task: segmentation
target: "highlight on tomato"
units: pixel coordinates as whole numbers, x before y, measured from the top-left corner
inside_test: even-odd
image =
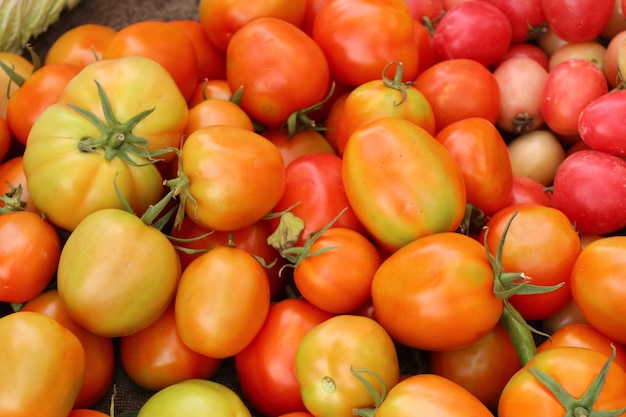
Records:
[[[69,29],[61,34],[51,45],[46,54],[44,62],[44,66],[61,63],[75,65],[81,68],[96,61],[101,59],[106,48],[109,42],[118,31],[112,27],[104,24],[94,23],[84,23]]]

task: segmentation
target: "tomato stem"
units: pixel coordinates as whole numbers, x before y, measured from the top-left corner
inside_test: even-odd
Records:
[[[367,408],[353,409],[353,414],[358,416],[367,417],[374,417],[376,410],[384,401],[387,395],[387,387],[382,377],[375,372],[368,369],[354,369],[350,367],[352,374],[362,383],[373,398],[374,408]],[[361,373],[367,374],[372,376],[381,384],[381,391],[379,394],[371,383],[364,378]]]
[[[394,106],[398,106],[402,104],[405,100],[407,96],[406,88],[414,84],[411,81],[403,82],[403,63],[399,61],[390,61],[384,68],[382,74],[382,81],[385,86],[389,88],[395,89],[401,93],[401,98],[399,102],[393,102]],[[397,65],[396,71],[394,75],[391,79],[386,75],[388,70],[390,66],[395,64]]]
[[[0,202],[4,203],[0,208],[0,215],[5,213],[21,211],[25,211],[26,202],[21,199],[22,191],[22,187],[20,183],[16,188],[11,184],[9,184],[10,190],[1,196],[0,197]]]
[[[323,131],[327,129],[323,125],[319,125],[316,121],[310,118],[309,114],[322,108],[330,99],[333,96],[335,88],[335,83],[333,82],[330,87],[329,92],[323,100],[313,105],[296,111],[290,114],[286,122],[281,125],[280,131],[287,134],[289,138],[293,137],[296,133],[305,130]]]
[[[514,346],[521,365],[525,365],[536,353],[536,345],[531,331],[523,318],[518,314],[520,313],[505,300],[505,308],[500,318],[500,324],[505,328],[510,339]]]

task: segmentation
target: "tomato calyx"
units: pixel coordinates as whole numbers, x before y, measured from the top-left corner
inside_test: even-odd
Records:
[[[301,203],[298,202],[281,212],[275,213],[271,213],[264,218],[269,219],[279,217],[279,224],[276,229],[267,239],[267,243],[274,248],[280,253],[294,246],[300,238],[305,227],[304,220],[298,217],[291,212],[291,210]]]
[[[583,395],[579,398],[574,398],[551,376],[542,370],[530,367],[529,370],[554,396],[566,410],[565,416],[580,417],[617,417],[626,412],[626,407],[616,410],[594,410],[593,406],[602,392],[610,367],[614,360],[616,355],[615,345],[611,344],[612,349],[612,353]]]
[[[464,217],[459,226],[457,232],[469,236],[475,235],[479,234],[479,230],[483,229],[485,225],[488,218],[483,211],[471,203],[467,203],[465,212]]]
[[[536,25],[531,25],[528,21],[527,24],[528,31],[527,34],[526,33],[527,38],[531,40],[540,38],[541,37],[546,35],[549,27],[548,23],[547,21]]]
[[[132,130],[155,110],[155,108],[144,110],[123,123],[117,120],[108,97],[98,80],[93,80],[96,84],[104,115],[104,122],[91,112],[73,104],[68,105],[89,120],[101,133],[101,137],[83,137],[78,144],[78,149],[83,152],[98,153],[99,150],[103,150],[105,159],[109,161],[116,157],[118,157],[130,165],[137,166],[150,164],[159,161],[153,157],[171,152],[165,149],[152,151],[148,150],[148,140],[133,134]],[[145,164],[138,163],[131,155],[135,155],[148,160]]]
[[[280,126],[280,131],[287,134],[290,139],[297,133],[304,130],[309,130],[322,131],[327,130],[325,126],[319,124],[314,120],[309,117],[310,113],[320,110],[332,97],[335,89],[335,83],[332,81],[329,92],[323,100],[308,107],[295,111],[289,115],[288,119]]]
[[[520,134],[524,134],[530,132],[530,131],[535,119],[535,116],[529,113],[523,112],[517,114],[512,120],[512,124],[514,133]]]
[[[15,71],[13,67],[8,66],[5,62],[0,61],[0,69],[2,69],[9,78],[9,82],[6,92],[8,98],[8,93],[11,87],[11,83],[15,84],[20,88],[26,80],[26,78],[22,76]],[[33,64],[31,74],[33,73],[42,66],[41,60],[34,50],[31,44],[27,44],[26,48],[30,55],[32,64]]]
[[[7,192],[0,197],[0,203],[2,203],[2,206],[0,206],[0,215],[11,212],[21,211],[25,211],[26,202],[21,199],[22,192],[22,188],[21,183],[16,187],[9,183],[10,188]]]
[[[390,61],[384,68],[382,74],[382,81],[385,86],[389,88],[397,90],[401,93],[401,99],[397,102],[393,102],[394,106],[398,106],[402,104],[405,100],[407,96],[406,89],[415,83],[410,81],[403,82],[403,63],[399,61]],[[389,68],[395,64],[397,67],[394,75],[391,79],[386,75]]]
[[[375,372],[367,369],[353,369],[351,366],[351,372],[365,387],[373,398],[374,408],[365,408],[353,409],[353,414],[357,416],[366,417],[374,417],[376,410],[383,402],[387,395],[387,387],[382,377]],[[371,383],[364,378],[360,373],[365,373],[374,377],[381,385],[381,391],[380,393],[373,387]]]

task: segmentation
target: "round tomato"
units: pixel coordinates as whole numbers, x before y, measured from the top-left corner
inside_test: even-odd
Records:
[[[510,58],[529,58],[539,63],[541,67],[547,71],[549,68],[549,57],[545,51],[536,44],[532,43],[513,43],[501,58],[494,66],[494,70],[503,62]]]
[[[539,129],[518,136],[508,143],[508,151],[513,172],[514,175],[531,179],[545,186],[549,186],[553,183],[556,172],[565,158],[565,150],[562,144],[554,133],[548,129]]]
[[[62,33],[51,45],[45,57],[44,66],[63,63],[77,66],[81,68],[96,61],[101,59],[108,44],[117,32],[117,30],[110,26],[96,23],[85,23],[74,27]]]
[[[169,23],[181,29],[189,37],[193,44],[196,55],[198,66],[198,75],[199,79],[225,79],[226,75],[226,58],[224,52],[218,49],[211,41],[203,26],[199,21],[191,19],[170,20]]]
[[[205,127],[215,125],[225,125],[237,127],[251,131],[254,130],[253,122],[247,113],[240,107],[236,104],[230,101],[217,98],[208,98],[189,108],[188,116],[184,131],[184,136],[187,137],[196,130]]]
[[[626,155],[626,130],[620,122],[626,117],[626,90],[614,90],[609,93],[599,97],[587,105],[582,111],[578,120],[578,129],[580,137],[587,145],[594,149],[614,154],[620,156]]]
[[[278,129],[269,129],[262,132],[262,135],[273,143],[278,149],[283,157],[283,161],[286,167],[294,160],[300,156],[316,153],[323,153],[336,154],[335,150],[325,136],[319,131],[311,129],[305,129],[296,133],[290,137],[289,134]]]
[[[23,168],[23,156],[19,155],[0,163],[0,196],[10,194],[14,197],[17,197],[17,190],[19,187],[19,200],[24,203],[21,208],[27,211],[38,212],[38,210],[33,203],[27,188],[25,175]],[[0,197],[0,211],[5,204]]]
[[[8,52],[0,52],[0,63],[15,72],[21,77],[25,79],[33,73],[33,64],[19,54]],[[12,80],[8,73],[4,70],[0,70],[0,91],[3,91],[0,95],[0,116],[6,120],[7,107],[9,98],[20,88],[20,85]]]
[[[487,2],[495,6],[505,14],[511,25],[512,33],[511,42],[515,44],[526,42],[540,36],[541,29],[545,24],[545,16],[542,5],[542,0],[533,0],[514,2],[506,0],[487,0]]]
[[[600,35],[602,31],[610,19],[614,6],[615,0],[577,0],[574,8],[569,0],[542,0],[542,6],[548,24],[558,37],[568,42],[581,42],[591,40]]]
[[[511,194],[507,203],[507,206],[516,204],[527,203],[534,203],[546,206],[551,206],[551,193],[546,190],[545,186],[534,179],[517,175],[514,175],[512,185]]]
[[[462,172],[450,154],[435,138],[422,128],[406,120],[387,117],[372,121],[358,128],[351,136],[344,151],[342,169],[344,186],[348,200],[356,215],[370,235],[386,250],[393,251],[418,238],[433,233],[456,230],[464,217],[466,205],[466,192]]]
[[[89,409],[74,409],[66,416],[69,417],[109,417],[111,416],[100,411]]]
[[[389,256],[376,271],[372,284],[371,293],[376,319],[397,342],[422,350],[442,350],[459,348],[471,344],[487,334],[498,321],[503,309],[503,302],[494,295],[494,277],[492,267],[483,246],[474,239],[460,233],[442,232],[416,239]]]

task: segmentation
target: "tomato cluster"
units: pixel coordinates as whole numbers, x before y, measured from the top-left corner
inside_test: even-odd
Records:
[[[133,412],[140,417],[206,415],[288,417],[445,415],[486,417],[587,415],[626,416],[626,105],[626,21],[623,0],[528,0],[296,0],[267,2],[200,0],[197,20],[141,21],[117,30],[103,24],[83,24],[64,33],[43,57],[0,52],[0,204],[0,415],[56,417],[102,416],[102,401],[115,405],[115,397],[107,399],[117,366],[151,397]],[[226,360],[232,364],[237,390],[213,379]]]

